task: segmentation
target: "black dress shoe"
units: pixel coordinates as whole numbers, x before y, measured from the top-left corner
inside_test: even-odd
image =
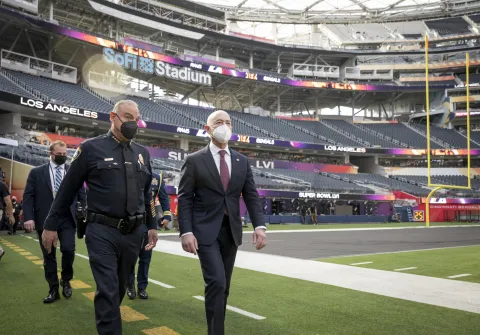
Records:
[[[62,280],[61,279],[60,284],[63,288],[62,293],[65,298],[70,298],[72,295],[72,288],[69,281],[64,281]]]
[[[127,295],[130,300],[132,300],[136,298],[136,293],[135,289],[133,285],[128,285],[127,288]]]
[[[45,297],[43,302],[46,304],[55,302],[55,301],[60,299],[60,296],[58,290],[53,291],[49,292],[49,294],[46,298]]]
[[[148,293],[144,290],[139,290],[138,294],[140,299],[148,299],[149,297],[148,298]]]
[[[2,252],[0,254],[0,260],[1,260],[5,253],[5,252],[3,249]]]

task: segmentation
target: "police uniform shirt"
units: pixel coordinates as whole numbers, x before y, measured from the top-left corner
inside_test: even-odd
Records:
[[[150,164],[150,156],[146,148],[132,141],[127,143],[119,141],[110,130],[106,135],[84,141],[77,150],[52,206],[49,215],[44,224],[44,228],[50,230],[56,230],[60,218],[67,216],[70,210],[70,205],[73,201],[77,192],[85,181],[87,185],[87,211],[118,219],[122,219],[128,216],[127,209],[127,195],[126,164],[133,164],[137,187],[137,199],[136,216],[145,213],[146,217],[146,224],[149,229],[156,229],[155,210],[150,188],[152,179],[152,172]],[[135,162],[125,162],[123,152],[125,145],[127,150],[132,150]]]

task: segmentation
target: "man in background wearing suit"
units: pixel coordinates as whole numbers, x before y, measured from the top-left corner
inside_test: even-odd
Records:
[[[218,110],[209,115],[205,129],[211,137],[211,143],[203,149],[187,157],[182,167],[182,173],[178,190],[178,214],[180,233],[183,250],[199,255],[205,286],[205,308],[209,335],[223,335],[226,306],[234,264],[238,246],[242,244],[242,225],[240,217],[240,196],[242,195],[254,227],[253,242],[258,250],[266,245],[266,230],[263,213],[255,185],[251,168],[247,158],[227,146],[232,133],[230,116],[224,111]]]
[[[25,231],[29,232],[36,229],[44,259],[44,266],[45,278],[49,285],[49,295],[44,299],[44,303],[51,303],[60,298],[58,291],[59,289],[59,283],[57,271],[56,250],[56,244],[49,254],[42,244],[42,235],[44,222],[48,215],[51,206],[68,168],[65,163],[67,158],[67,148],[65,143],[61,141],[56,141],[51,144],[49,149],[50,155],[50,162],[32,169],[29,174],[26,185],[23,197],[23,208],[25,224]],[[62,268],[60,285],[63,287],[62,293],[66,298],[70,298],[72,294],[72,289],[69,281],[73,278],[73,266],[75,251],[75,233],[76,229],[75,214],[75,201],[71,207],[72,216],[62,222],[58,234],[61,245],[60,249],[62,253]],[[81,188],[78,193],[77,198],[84,208],[86,201],[85,189]]]

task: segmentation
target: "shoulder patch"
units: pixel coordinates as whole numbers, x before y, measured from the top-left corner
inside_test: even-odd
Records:
[[[82,151],[81,147],[79,146],[74,154],[73,159],[72,157],[72,162],[74,161],[81,155]]]

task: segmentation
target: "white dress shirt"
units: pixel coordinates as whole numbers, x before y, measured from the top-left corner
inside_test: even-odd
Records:
[[[212,142],[210,142],[209,147],[209,149],[211,152],[219,174],[220,174],[220,161],[221,157],[219,153],[222,149],[223,150],[227,151],[224,157],[229,171],[229,176],[231,177],[232,164],[231,163],[231,153],[230,153],[228,145],[223,149],[220,148],[217,146]],[[266,226],[259,226],[254,229],[262,229],[266,230]],[[193,234],[190,232],[188,232],[182,235],[183,236],[189,234]]]
[[[57,168],[58,165],[54,162],[50,160],[49,172],[52,191],[52,192],[55,197],[55,176]],[[63,165],[60,165],[60,171],[62,175],[62,181],[66,173],[65,164],[61,164]]]
[[[219,153],[221,150],[225,150],[226,152],[225,157],[224,157],[228,167],[229,173],[229,177],[231,177],[232,164],[231,163],[231,154],[229,150],[228,145],[223,149],[222,149],[218,147],[212,142],[210,142],[209,148],[211,152],[213,157],[219,174],[220,174],[220,163],[221,157]]]

